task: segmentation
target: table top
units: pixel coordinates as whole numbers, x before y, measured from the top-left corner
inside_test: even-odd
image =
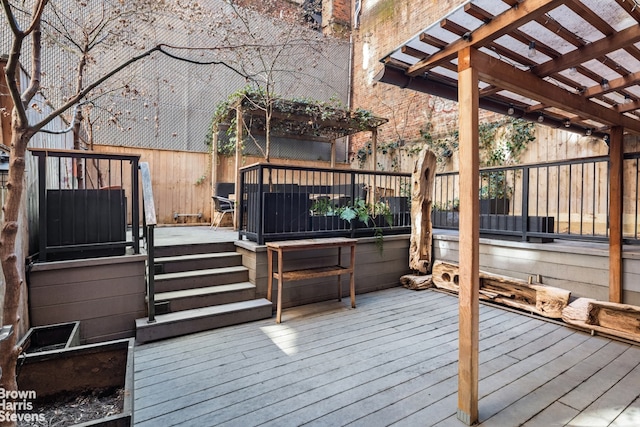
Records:
[[[269,242],[266,243],[267,248],[274,249],[301,249],[319,247],[338,247],[355,245],[358,239],[339,237],[333,238],[323,238],[305,239]]]

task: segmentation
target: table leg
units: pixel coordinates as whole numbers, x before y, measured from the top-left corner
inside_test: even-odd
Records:
[[[279,272],[278,281],[278,287],[277,304],[276,319],[276,323],[281,323],[282,303],[283,276],[283,256],[282,251],[280,248],[278,251],[278,274]]]
[[[267,295],[267,299],[272,302],[272,297],[273,275],[273,251],[269,248],[267,248],[268,264],[268,280]]]
[[[342,289],[341,279],[341,275],[339,275],[337,276],[338,288],[338,301],[341,301]],[[341,247],[338,247],[338,257],[336,266],[337,265],[341,265]]]
[[[356,308],[355,295],[355,279],[354,275],[355,267],[355,244],[351,245],[350,262],[350,288],[351,304],[352,308]]]

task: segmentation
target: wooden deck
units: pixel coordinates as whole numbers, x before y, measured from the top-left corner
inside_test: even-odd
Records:
[[[358,309],[351,309],[347,302],[333,301],[284,310],[282,325],[271,319],[139,346],[135,353],[135,423],[140,426],[295,426],[308,424],[318,426],[463,426],[455,417],[457,402],[457,297],[434,291],[412,291],[397,288],[358,296]],[[640,347],[577,331],[568,327],[485,305],[480,306],[480,357],[479,410],[481,426],[640,426]]]

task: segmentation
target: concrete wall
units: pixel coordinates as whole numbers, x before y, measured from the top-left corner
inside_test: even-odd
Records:
[[[145,294],[145,255],[126,255],[128,256],[44,263],[32,265],[29,275],[29,284],[31,315],[31,327],[73,321],[80,321],[80,337],[82,343],[91,343],[135,336],[135,318],[146,317]]]
[[[360,294],[398,286],[402,275],[410,273],[409,267],[409,235],[385,236],[381,253],[374,238],[359,238],[356,250],[356,262],[355,273],[356,293]],[[285,282],[283,296],[283,307],[289,307],[334,299],[337,295],[337,278],[324,278],[319,279]],[[256,284],[256,298],[265,298],[267,293],[267,258],[266,247],[247,241],[237,241],[237,249],[243,256],[243,264],[249,268],[249,277],[251,282]],[[317,251],[306,251],[285,254],[285,269],[290,270],[335,264],[337,260],[337,249]],[[342,275],[342,295],[346,298],[349,294],[349,275]],[[349,249],[342,249],[342,265],[349,265]],[[273,302],[277,293],[277,281],[273,282]]]
[[[531,276],[540,275],[543,284],[562,288],[571,291],[573,297],[588,297],[608,302],[608,245],[604,243],[593,243],[562,241],[556,241],[552,243],[531,243],[480,238],[480,270],[526,280]],[[640,248],[632,247],[625,247],[623,266],[623,303],[640,305]],[[434,256],[436,260],[459,262],[459,245],[457,233],[451,234],[434,234]]]

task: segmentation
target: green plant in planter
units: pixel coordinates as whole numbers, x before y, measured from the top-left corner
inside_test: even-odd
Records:
[[[321,216],[332,216],[338,214],[337,209],[330,200],[326,197],[321,197],[314,201],[310,209],[312,215]]]
[[[391,226],[393,222],[393,216],[389,207],[386,203],[379,201],[372,205],[367,203],[362,198],[357,198],[353,205],[349,205],[337,208],[340,218],[349,222],[357,219],[362,222],[367,226],[373,225],[374,230],[375,244],[380,254],[383,254],[383,242],[384,244],[382,229],[377,226],[374,219],[379,216],[383,217],[388,225]]]

